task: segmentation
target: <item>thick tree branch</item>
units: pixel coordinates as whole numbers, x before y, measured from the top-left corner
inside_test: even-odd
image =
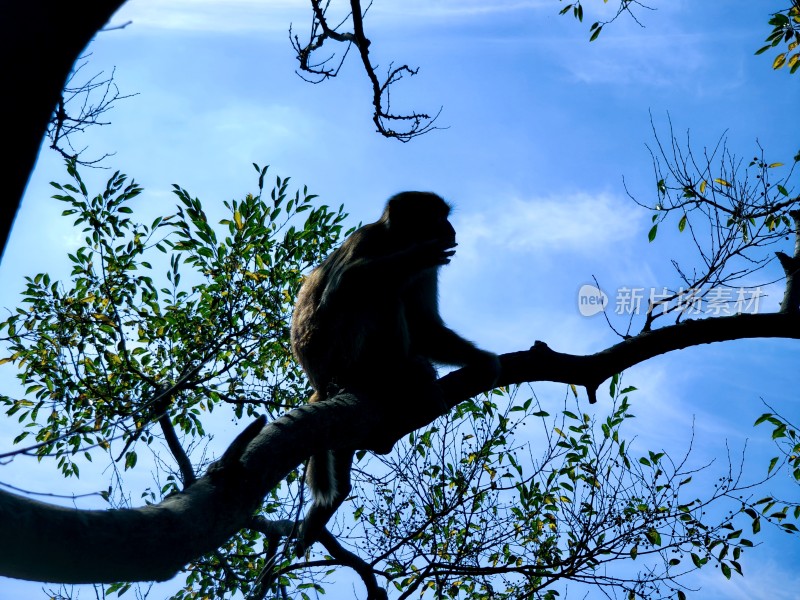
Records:
[[[371,566],[355,554],[345,549],[327,529],[323,529],[321,534],[319,540],[329,554],[342,565],[350,567],[357,573],[364,583],[367,589],[368,596],[368,600],[386,600],[388,597],[386,591],[378,585],[375,573]]]
[[[770,313],[766,314],[747,314],[687,321],[636,335],[600,352],[585,356],[565,354],[553,351],[545,343],[537,342],[529,351],[506,354],[502,356],[503,373],[499,385],[506,385],[534,381],[548,381],[568,383],[586,387],[590,400],[594,400],[596,390],[603,381],[630,367],[662,354],[703,344],[753,338],[779,338],[800,339],[800,314]]]
[[[0,491],[0,575],[31,580],[72,583],[166,580],[199,555],[213,551],[247,525],[266,494],[307,456],[324,448],[353,447],[385,451],[386,446],[440,416],[438,407],[418,405],[413,397],[401,406],[385,406],[344,393],[321,403],[299,407],[266,426],[263,417],[249,426],[202,478],[185,490],[156,505],[136,509],[83,511],[53,506]],[[503,374],[499,386],[532,381],[554,381],[586,386],[592,399],[599,384],[614,374],[658,355],[697,345],[745,338],[770,337],[800,339],[800,313],[741,314],[737,316],[691,321],[643,333],[593,355],[583,356],[558,353],[539,342],[527,351],[502,355]],[[471,370],[463,368],[440,379],[449,407],[483,390]]]
[[[371,404],[344,394],[328,402],[298,408],[266,426],[262,417],[245,430],[206,474],[183,492],[170,496],[161,503],[136,509],[107,510],[78,510],[50,505],[0,491],[0,575],[29,580],[71,583],[103,583],[119,581],[157,581],[169,579],[190,561],[217,548],[238,531],[247,526],[266,494],[314,451],[359,442],[365,438],[365,432],[379,430],[382,416]]]
[[[196,476],[190,460],[182,446],[169,416],[167,413],[160,415],[158,422],[161,427],[166,442],[179,467],[182,482],[184,487],[192,485],[196,480]]]

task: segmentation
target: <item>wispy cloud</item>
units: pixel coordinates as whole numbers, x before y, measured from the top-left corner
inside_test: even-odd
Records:
[[[592,53],[582,53],[579,60],[574,55],[565,64],[577,81],[592,84],[623,84],[644,83],[655,86],[673,86],[678,82],[691,82],[691,73],[705,72],[712,59],[702,46],[708,42],[708,37],[697,34],[682,34],[680,35],[641,35],[611,36],[601,45],[594,48]]]
[[[709,600],[796,600],[800,583],[800,577],[797,573],[797,566],[800,562],[795,558],[795,568],[789,569],[772,561],[754,560],[746,560],[743,565],[745,576],[741,577],[734,575],[735,580],[729,581],[722,578],[718,570],[704,569],[698,572],[694,576],[702,587],[702,597]],[[748,551],[749,558],[755,558],[754,553],[762,550],[760,548]]]
[[[612,249],[616,243],[637,233],[646,214],[631,213],[629,201],[616,195],[605,193],[593,194],[578,192],[559,196],[511,199],[500,206],[493,204],[490,210],[455,217],[459,240],[465,240],[459,247],[459,255],[469,255],[492,246],[516,253],[531,254],[552,258],[551,253],[563,254],[569,252],[585,255],[594,253],[603,248]]]
[[[376,4],[372,11],[377,15],[407,16],[416,18],[425,17],[455,17],[484,16],[488,14],[506,13],[518,11],[524,11],[548,7],[552,9],[553,5],[550,0],[441,0],[434,2],[427,0],[396,0]]]
[[[227,33],[284,30],[292,20],[303,19],[309,15],[309,4],[307,0],[143,0],[126,3],[114,17],[111,24],[132,20],[135,26],[150,29]]]
[[[125,4],[113,19],[114,23],[130,20],[139,26],[154,29],[210,32],[261,31],[285,29],[289,22],[302,20],[305,25],[311,14],[309,0],[142,0]],[[390,19],[394,22],[398,19],[413,19],[418,23],[420,19],[484,17],[488,15],[527,11],[543,8],[553,10],[552,0],[442,0],[435,2],[428,0],[383,0],[369,8],[369,15],[378,22]],[[347,2],[331,4],[331,20],[337,22],[345,16],[349,7]]]

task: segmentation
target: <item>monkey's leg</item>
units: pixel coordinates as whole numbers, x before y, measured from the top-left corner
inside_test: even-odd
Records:
[[[330,519],[352,490],[350,476],[354,452],[350,450],[337,450],[332,453],[327,465],[314,464],[314,469],[329,466],[328,480],[331,485],[330,493],[323,495],[317,495],[317,491],[313,489],[314,500],[306,515],[300,527],[294,553],[299,557],[305,554],[306,550],[318,539],[319,535]],[[318,476],[312,474],[312,478]]]

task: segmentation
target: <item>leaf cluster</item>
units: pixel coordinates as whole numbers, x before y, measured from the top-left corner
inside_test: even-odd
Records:
[[[174,428],[188,438],[205,434],[204,417],[222,403],[230,406],[236,418],[262,411],[275,415],[305,398],[306,383],[291,357],[288,321],[304,272],[330,252],[342,232],[343,211],[315,205],[315,196],[305,189],[289,194],[289,179],[276,178],[272,191],[264,192],[267,168],[258,167],[258,193],[223,204],[228,215],[215,227],[198,200],[176,185],[177,211],[146,224],[134,218],[142,188],[119,172],[113,174],[102,192],[90,196],[73,160],[67,164],[70,183],[53,183],[55,198],[68,206],[63,212],[85,234],[81,245],[69,255],[72,268],[68,281],[56,281],[45,272],[26,279],[21,304],[1,324],[9,354],[1,361],[15,364],[23,391],[15,397],[0,396],[7,415],[16,417],[23,429],[13,443],[36,442],[23,450],[41,457],[54,454],[64,475],[78,475],[77,454],[91,460],[93,450],[102,449],[130,469],[137,463],[136,442],[151,443]],[[177,488],[173,477],[155,498]]]
[[[800,436],[797,426],[781,415],[773,412],[763,413],[753,424],[772,426],[771,436],[780,454],[771,458],[767,471],[769,475],[775,474],[783,467],[792,481],[800,487]],[[753,519],[754,530],[760,523],[762,519],[774,524],[786,532],[795,534],[800,532],[795,524],[788,520],[792,519],[796,522],[800,520],[800,502],[785,502],[771,495],[752,503],[748,513]]]
[[[800,205],[796,190],[796,179],[800,153],[787,165],[780,161],[768,160],[760,145],[750,162],[731,154],[724,134],[713,148],[693,149],[688,132],[685,142],[677,140],[670,121],[669,142],[664,142],[654,128],[655,146],[650,149],[656,181],[655,200],[643,202],[628,194],[638,204],[654,212],[647,240],[654,242],[665,221],[673,219],[678,232],[688,237],[688,245],[694,247],[696,257],[689,266],[672,261],[682,284],[666,291],[662,297],[649,305],[644,329],[649,330],[656,319],[672,312],[678,320],[704,302],[709,306],[731,295],[734,284],[755,287],[752,276],[766,267],[774,260],[774,256],[764,250],[776,245],[784,245],[790,248],[797,231],[793,215]]]
[[[781,51],[773,60],[772,67],[775,71],[785,66],[789,67],[789,72],[794,75],[800,67],[800,52],[797,48],[800,44],[800,2],[792,0],[791,6],[783,10],[773,13],[769,20],[772,30],[765,40],[767,44],[756,51],[756,56],[780,45],[786,45],[785,51]]]
[[[385,577],[400,597],[473,598],[556,598],[566,585],[601,587],[606,594],[645,598],[680,597],[685,593],[677,581],[689,571],[715,564],[726,577],[741,571],[740,558],[744,548],[752,546],[735,522],[746,517],[740,501],[733,498],[741,483],[730,473],[720,478],[711,495],[700,501],[691,483],[698,470],[688,467],[688,454],[676,463],[664,452],[649,451],[636,456],[622,434],[626,422],[633,417],[628,397],[636,388],[622,387],[619,376],[613,379],[610,392],[615,399],[611,413],[598,423],[587,414],[567,408],[553,417],[532,399],[516,400],[519,390],[504,390],[460,404],[451,418],[410,436],[404,448],[384,461],[384,474],[371,462],[368,474],[360,471],[354,505],[357,524],[343,523],[343,532],[360,555],[369,556],[376,573]],[[717,504],[730,503],[734,508],[714,521],[705,511]],[[632,560],[640,567],[635,573],[621,576],[612,564]],[[542,424],[535,441],[525,441],[533,423]]]

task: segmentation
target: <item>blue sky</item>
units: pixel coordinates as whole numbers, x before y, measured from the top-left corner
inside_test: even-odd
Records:
[[[174,204],[170,185],[176,182],[201,199],[210,211],[256,187],[252,162],[271,165],[272,175],[290,176],[332,205],[345,204],[354,222],[375,220],[387,196],[405,189],[434,190],[456,204],[453,220],[459,237],[458,255],[442,274],[441,308],[449,324],[482,346],[500,352],[520,350],[541,339],[560,352],[594,353],[618,340],[601,317],[585,318],[577,311],[577,289],[597,276],[603,288],[677,286],[669,258],[686,252],[675,225],[648,244],[649,214],[627,198],[621,178],[640,201],[654,203],[656,188],[646,144],[652,142],[650,113],[660,134],[668,137],[668,113],[679,137],[689,130],[696,146],[713,145],[726,130],[730,149],[750,160],[758,142],[766,149],[768,162],[789,162],[798,148],[791,124],[800,95],[797,76],[771,71],[769,56],[752,56],[769,31],[765,17],[775,3],[732,0],[723,2],[657,1],[637,13],[644,27],[623,16],[590,45],[586,25],[558,15],[557,1],[376,0],[366,23],[373,59],[385,69],[392,60],[421,67],[418,77],[400,83],[392,98],[397,107],[442,113],[437,124],[445,128],[405,144],[383,139],[372,131],[369,84],[352,55],[339,79],[315,87],[298,79],[286,28],[291,21],[300,33],[309,29],[307,1],[130,1],[111,23],[134,22],[125,29],[101,34],[91,48],[90,70],[115,70],[120,91],[139,95],[120,103],[110,115],[111,125],[90,131],[77,143],[96,153],[117,152],[106,164],[129,174],[147,189],[140,199],[142,210],[161,213]],[[772,452],[767,432],[750,427],[767,401],[797,423],[800,419],[800,401],[795,390],[799,346],[796,341],[758,340],[696,348],[655,359],[626,373],[626,382],[638,387],[630,431],[647,448],[685,449],[694,421],[696,461],[724,456],[726,440],[736,455],[748,441],[748,465],[761,474]],[[67,254],[80,240],[51,196],[49,181],[67,179],[59,157],[43,149],[0,269],[0,306],[15,306],[25,275],[43,271],[65,275]],[[727,582],[716,572],[699,574],[706,598],[790,598],[800,586],[798,540],[767,533],[762,546],[745,554],[745,578]],[[67,492],[95,491],[98,483],[88,478],[62,483],[54,470],[18,459],[4,469],[1,480],[37,490],[65,484]],[[2,581],[0,598],[34,598],[40,585]],[[540,398],[559,406],[564,388],[536,386]],[[780,300],[780,287],[770,287],[761,310],[774,310]],[[0,422],[0,443],[8,445],[14,428]],[[596,3],[587,2],[585,24],[595,20]],[[110,173],[83,171],[88,180],[103,181]],[[218,434],[223,442],[236,432],[221,425]],[[13,386],[11,370],[3,370],[0,380]]]

